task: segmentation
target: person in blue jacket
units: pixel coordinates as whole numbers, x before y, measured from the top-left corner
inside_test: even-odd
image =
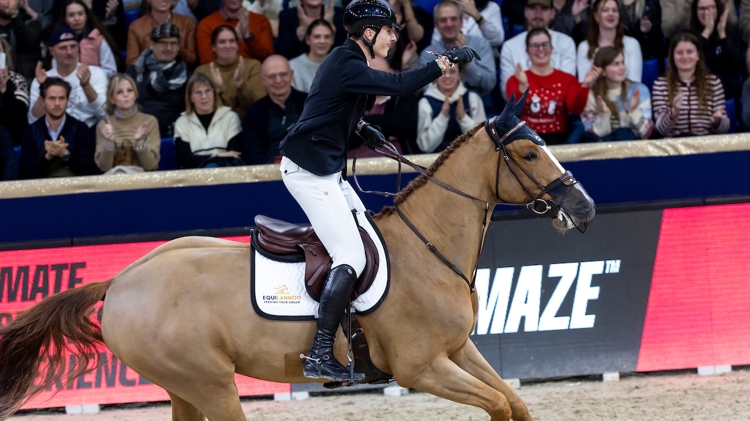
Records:
[[[344,13],[344,26],[350,36],[343,45],[333,50],[318,69],[302,113],[297,123],[289,127],[287,135],[280,145],[282,158],[280,167],[283,182],[308,217],[318,236],[334,261],[321,293],[316,334],[309,354],[303,357],[303,370],[306,377],[328,379],[335,382],[357,383],[365,378],[363,373],[354,373],[353,379],[348,369],[337,361],[332,350],[335,335],[356,282],[366,263],[364,248],[352,212],[365,212],[364,206],[345,178],[346,157],[350,142],[355,132],[372,148],[385,144],[385,136],[375,127],[361,120],[364,111],[372,107],[376,96],[399,96],[415,92],[442,75],[446,69],[456,63],[468,63],[479,56],[469,47],[456,47],[418,68],[396,74],[373,70],[368,65],[368,59],[386,58],[389,48],[396,43],[395,29],[399,29],[394,11],[386,0],[359,0],[349,4]]]

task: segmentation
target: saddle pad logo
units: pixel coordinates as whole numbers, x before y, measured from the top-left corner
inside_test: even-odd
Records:
[[[290,294],[290,289],[285,283],[280,286],[272,289],[274,291],[272,295],[263,295],[262,300],[264,304],[279,304],[296,305],[302,302],[302,295],[294,295]]]

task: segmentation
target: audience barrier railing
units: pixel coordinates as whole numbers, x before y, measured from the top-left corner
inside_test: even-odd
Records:
[[[275,164],[243,167],[168,171],[112,176],[95,176],[4,182],[0,184],[0,201],[7,224],[0,233],[0,248],[38,246],[40,241],[58,244],[80,244],[94,237],[128,237],[150,234],[155,238],[166,238],[158,234],[202,230],[236,233],[238,228],[252,227],[254,215],[263,214],[297,223],[305,222],[306,218],[280,181],[280,174]],[[669,200],[694,200],[699,204],[709,198],[749,194],[750,172],[746,171],[746,163],[750,161],[750,133],[718,136],[657,140],[550,146],[553,153],[583,184],[599,205],[638,204]],[[369,158],[358,161],[357,169],[364,189],[394,191],[397,167],[396,161],[381,158]],[[380,196],[361,194],[365,206],[376,211],[393,201]],[[435,155],[411,156],[415,162],[428,166],[434,161]],[[404,166],[406,183],[416,175]],[[507,214],[505,206],[496,209],[496,216]]]

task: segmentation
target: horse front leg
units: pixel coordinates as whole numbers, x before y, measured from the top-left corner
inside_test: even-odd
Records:
[[[394,374],[399,385],[429,393],[455,402],[474,406],[485,410],[491,417],[491,421],[509,421],[511,416],[511,408],[505,397],[497,390],[469,374],[445,356],[439,356],[428,365],[427,369],[419,371],[406,369],[404,373],[396,369]]]
[[[501,393],[509,404],[512,411],[512,419],[515,421],[533,421],[533,417],[530,415],[526,406],[515,391],[501,378],[481,354],[471,340],[467,338],[466,342],[462,348],[461,348],[449,358],[457,364],[460,368],[491,387]]]

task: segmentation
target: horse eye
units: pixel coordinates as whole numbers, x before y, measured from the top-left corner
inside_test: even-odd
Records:
[[[534,152],[530,152],[524,156],[523,159],[526,161],[532,161],[536,159],[537,158],[537,154]]]

